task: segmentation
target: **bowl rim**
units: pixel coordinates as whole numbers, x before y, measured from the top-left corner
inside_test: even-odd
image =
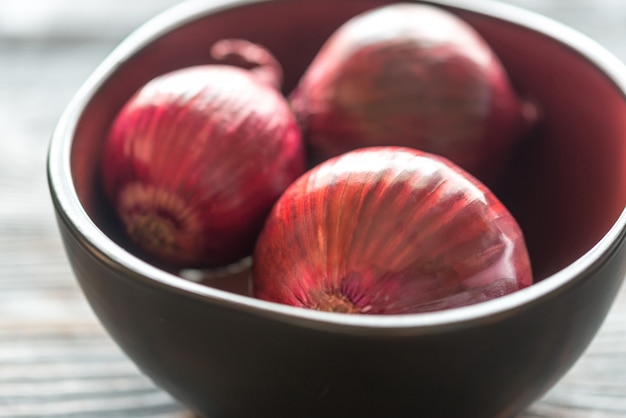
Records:
[[[263,3],[273,3],[287,0],[186,0],[158,14],[134,30],[109,54],[80,87],[63,112],[53,133],[48,147],[47,168],[48,186],[57,216],[57,223],[62,223],[73,237],[99,260],[123,277],[138,283],[247,313],[301,326],[359,334],[411,335],[442,331],[488,323],[526,309],[579,283],[613,254],[626,235],[626,209],[597,243],[573,263],[529,287],[499,298],[464,307],[425,313],[394,315],[350,315],[317,311],[274,303],[202,285],[157,268],[128,252],[107,236],[88,215],[80,202],[72,181],[71,154],[75,130],[85,108],[108,77],[123,63],[144,47],[175,29],[217,12]],[[609,51],[585,35],[552,19],[526,9],[492,0],[430,0],[416,2],[463,10],[494,18],[541,33],[576,52],[600,70],[626,98],[626,66]]]

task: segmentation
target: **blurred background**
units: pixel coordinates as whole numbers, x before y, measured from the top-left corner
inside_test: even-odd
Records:
[[[124,37],[151,17],[179,2],[175,0],[0,0],[0,417],[193,417],[191,413],[145,378],[108,337],[88,307],[73,277],[58,236],[46,182],[45,163],[49,138],[64,107],[85,79]],[[526,413],[523,417],[614,418],[626,416],[626,297],[620,295],[601,331],[585,355],[560,383]],[[626,0],[508,0],[507,2],[533,10],[571,26],[593,39],[626,61]]]

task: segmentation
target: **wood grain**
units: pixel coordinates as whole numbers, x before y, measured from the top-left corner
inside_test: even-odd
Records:
[[[130,362],[105,332],[89,308],[73,276],[63,250],[55,223],[45,177],[45,161],[49,137],[65,105],[86,77],[123,37],[150,17],[178,2],[174,0],[21,0],[0,0],[0,417],[146,417],[189,418],[194,415],[157,387]],[[614,418],[626,416],[626,291],[622,290],[601,330],[582,358],[558,384],[521,417]],[[626,3],[618,0],[516,0],[509,2],[532,9],[579,29],[625,60],[626,53]]]

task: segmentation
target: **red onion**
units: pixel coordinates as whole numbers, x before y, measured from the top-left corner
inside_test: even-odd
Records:
[[[113,123],[105,145],[102,167],[104,190],[130,238],[146,256],[160,263],[178,267],[195,268],[222,266],[250,255],[262,224],[272,205],[287,186],[305,170],[304,150],[299,129],[286,100],[274,86],[280,84],[280,69],[269,53],[260,47],[245,41],[230,40],[217,44],[213,51],[221,58],[237,59],[250,65],[250,70],[228,65],[202,65],[177,70],[154,79],[141,88],[122,108]]]
[[[453,14],[433,6],[399,3],[370,10],[347,21],[329,38],[312,62],[289,97],[316,162],[359,147],[389,145],[406,146],[445,156],[490,185],[499,178],[513,147],[533,123],[536,116],[534,107],[518,98],[501,63],[483,38],[468,24]]]
[[[262,299],[290,305],[326,311],[371,314],[399,314],[431,311],[463,306],[495,298],[528,286],[532,283],[531,267],[522,232],[512,215],[483,184],[445,158],[404,147],[374,147],[352,151],[319,164],[290,185],[273,208],[258,239],[253,258],[254,295]]]

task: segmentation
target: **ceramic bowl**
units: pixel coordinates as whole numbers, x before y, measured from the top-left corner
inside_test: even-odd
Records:
[[[191,409],[207,417],[299,417],[508,417],[519,413],[553,386],[583,353],[607,314],[625,274],[626,192],[626,72],[622,64],[599,45],[571,29],[539,15],[496,2],[443,0],[430,2],[457,14],[479,30],[503,61],[517,89],[540,105],[544,120],[518,152],[500,196],[518,220],[526,236],[537,284],[508,296],[467,307],[425,314],[378,316],[325,313],[259,301],[246,294],[248,273],[202,285],[158,268],[132,254],[102,195],[98,175],[99,158],[107,129],[118,109],[138,88],[153,77],[176,68],[207,62],[209,45],[222,37],[242,37],[267,46],[285,66],[285,92],[290,91],[326,37],[348,18],[367,9],[385,4],[383,0],[217,1],[190,0],[156,17],[131,34],[94,72],[67,107],[51,140],[48,163],[49,185],[67,255],[89,303],[114,340],[145,374]]]

